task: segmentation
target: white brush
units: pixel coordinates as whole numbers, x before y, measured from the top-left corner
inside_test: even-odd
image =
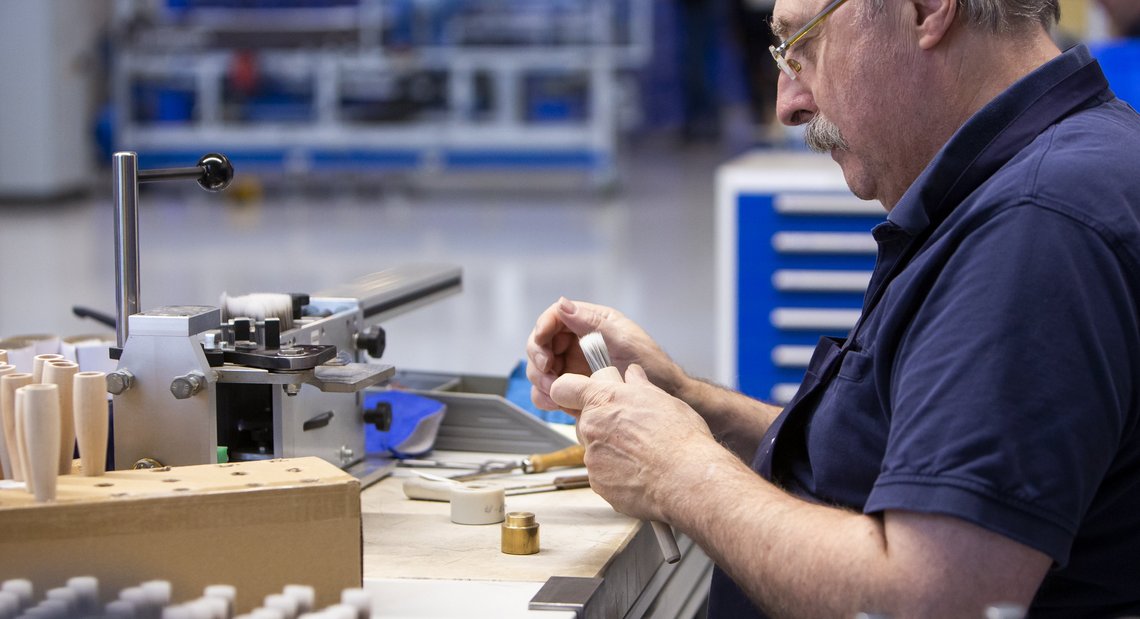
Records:
[[[592,378],[613,382],[624,382],[619,371],[612,364],[604,338],[600,332],[595,331],[587,334],[579,339],[579,344],[593,373]],[[650,521],[665,561],[670,564],[678,563],[680,557],[679,549],[671,528],[665,523],[654,521]]]
[[[283,293],[256,293],[239,296],[232,296],[222,293],[220,300],[223,322],[238,317],[246,317],[258,321],[263,321],[267,318],[278,318],[283,331],[291,329],[293,325],[293,303],[291,295]]]

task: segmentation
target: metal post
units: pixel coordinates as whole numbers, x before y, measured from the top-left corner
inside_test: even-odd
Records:
[[[139,293],[140,283],[138,249],[138,180],[137,155],[133,152],[118,152],[113,155],[112,169],[113,179],[113,198],[115,205],[116,300],[117,306],[116,339],[117,345],[121,350],[128,338],[128,317],[139,312]]]

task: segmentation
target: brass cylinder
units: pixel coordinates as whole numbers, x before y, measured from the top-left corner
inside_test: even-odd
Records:
[[[535,520],[534,514],[529,512],[510,512],[506,516],[501,528],[501,551],[506,554],[523,555],[535,554],[539,552],[539,525]]]

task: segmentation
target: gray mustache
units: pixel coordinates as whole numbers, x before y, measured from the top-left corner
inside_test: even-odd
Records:
[[[848,146],[838,127],[820,114],[816,114],[807,124],[805,128],[805,142],[810,150],[820,153],[825,153],[835,150],[847,150]]]

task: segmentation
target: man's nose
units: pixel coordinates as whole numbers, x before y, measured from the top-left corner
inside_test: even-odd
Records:
[[[804,124],[811,120],[818,112],[812,94],[802,79],[793,80],[786,75],[781,73],[778,83],[778,91],[776,105],[777,116],[781,123],[790,126],[796,126]]]

